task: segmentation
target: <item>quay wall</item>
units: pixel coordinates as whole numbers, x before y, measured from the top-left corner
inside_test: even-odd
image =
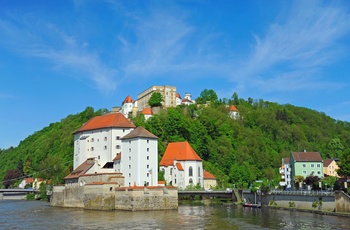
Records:
[[[177,188],[173,187],[160,187],[148,188],[146,187],[134,189],[133,188],[117,189],[115,199],[115,205],[116,209],[121,210],[135,211],[148,210],[153,210],[178,209],[178,192]]]
[[[339,212],[350,213],[350,197],[343,192],[342,191],[339,191],[335,192],[335,200],[336,200],[335,204],[335,208],[337,212]]]

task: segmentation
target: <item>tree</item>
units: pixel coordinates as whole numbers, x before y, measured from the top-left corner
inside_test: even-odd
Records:
[[[343,153],[338,164],[339,168],[337,171],[338,175],[341,176],[346,176],[350,175],[350,151],[348,151]]]
[[[152,94],[148,102],[148,103],[151,107],[155,107],[160,106],[163,104],[161,103],[163,100],[161,93],[157,92],[156,92],[152,93]]]
[[[295,175],[293,179],[295,185],[300,189],[301,187],[302,182],[304,181],[304,177],[300,175]]]
[[[234,105],[238,105],[239,104],[239,100],[238,95],[235,91],[232,96],[233,103]]]
[[[16,180],[22,179],[20,178],[21,176],[21,171],[18,169],[14,169],[16,170],[8,170],[4,178],[3,185],[4,185],[6,189],[12,186]]]
[[[54,184],[59,184],[63,183],[63,180],[66,175],[69,174],[69,169],[65,165],[65,163],[61,157],[54,155],[50,156],[49,156],[41,163],[40,167],[40,171],[39,176],[40,177],[47,180],[51,180],[53,185]]]
[[[311,186],[313,190],[317,190],[319,189],[319,185],[318,181],[319,183],[321,179],[317,176],[311,175],[307,177],[306,177],[304,181],[306,185],[310,185]]]
[[[215,91],[211,89],[210,90],[206,89],[205,89],[200,93],[200,97],[196,99],[196,102],[199,104],[205,104],[207,101],[212,102],[216,102],[218,101],[218,97]]]

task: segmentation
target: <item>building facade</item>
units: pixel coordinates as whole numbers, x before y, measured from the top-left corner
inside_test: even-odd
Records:
[[[293,181],[293,178],[298,175],[299,176],[303,176],[305,180],[305,178],[311,175],[316,176],[320,177],[318,178],[323,178],[324,175],[323,170],[323,161],[320,153],[318,152],[308,152],[304,151],[306,152],[292,152],[291,155],[290,159],[291,173],[291,181]],[[294,183],[291,184],[294,186]]]
[[[121,138],[130,133],[136,127],[120,113],[110,113],[102,116],[97,116],[91,119],[74,133],[74,157],[73,170],[75,169],[89,158],[93,158],[96,159],[101,168],[113,168],[113,159],[121,152],[122,146],[121,148],[122,143]]]
[[[162,170],[164,174],[164,178],[167,184],[170,184],[180,189],[184,189],[190,185],[197,186],[198,184],[202,187],[204,187],[203,171],[202,160],[193,149],[188,142],[172,142],[174,143],[169,143],[164,154],[162,159],[160,162],[160,170]]]
[[[331,176],[338,177],[337,171],[339,168],[339,166],[338,166],[336,161],[333,159],[325,159],[324,162],[324,175],[327,176]]]
[[[158,186],[158,137],[157,137],[142,127],[140,126],[133,130],[127,135],[122,138],[122,151],[120,161],[115,161],[116,169],[120,168],[121,172],[123,172],[125,179],[125,186]]]
[[[137,104],[138,106],[138,111],[142,111],[144,108],[148,107],[148,102],[151,96],[154,92],[158,92],[162,95],[163,101],[162,103],[164,107],[176,107],[176,87],[172,86],[168,86],[164,85],[165,86],[153,86],[138,94]]]
[[[280,186],[285,188],[286,190],[290,190],[292,187],[291,175],[290,158],[282,158],[282,165],[279,170],[281,177]]]

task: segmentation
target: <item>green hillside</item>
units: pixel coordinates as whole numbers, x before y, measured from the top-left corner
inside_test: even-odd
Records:
[[[238,95],[234,94],[233,98],[218,100],[210,94],[208,98],[202,93],[197,102],[212,101],[208,106],[200,105],[180,106],[161,111],[147,121],[140,115],[134,119],[135,125],[144,127],[159,137],[159,161],[168,143],[175,141],[188,141],[198,154],[204,161],[204,169],[214,174],[217,178],[220,185],[236,184],[241,186],[246,185],[258,179],[268,179],[273,184],[279,180],[278,168],[281,164],[281,158],[289,156],[291,151],[319,151],[324,158],[344,158],[350,156],[350,123],[335,120],[323,113],[308,109],[291,105],[282,105],[261,100],[255,102],[251,99],[238,99]],[[62,181],[62,177],[71,170],[73,157],[73,132],[95,115],[99,115],[106,111],[99,110],[95,112],[93,108],[89,107],[81,113],[74,115],[70,115],[59,122],[54,123],[30,136],[21,142],[18,147],[4,150],[0,150],[0,161],[3,165],[0,169],[0,178],[4,178],[9,169],[27,175],[39,172],[43,175],[48,174],[52,177],[55,173],[46,168],[54,168],[62,173],[55,181]],[[228,107],[231,103],[235,105],[240,113],[240,119],[234,120],[228,116]]]

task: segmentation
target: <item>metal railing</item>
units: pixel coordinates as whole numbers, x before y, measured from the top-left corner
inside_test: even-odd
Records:
[[[315,190],[309,190],[311,191],[305,190],[297,190],[293,191],[277,190],[271,190],[270,193],[272,194],[289,195],[301,195],[318,196],[334,196],[334,192],[333,191],[319,190],[313,191]]]

